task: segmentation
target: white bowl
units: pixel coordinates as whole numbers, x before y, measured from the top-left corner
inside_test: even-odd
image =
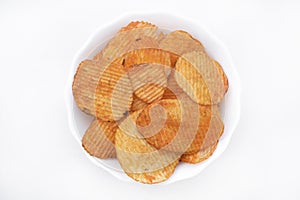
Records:
[[[189,178],[198,174],[223,153],[228,145],[234,130],[239,120],[240,110],[240,85],[239,78],[228,51],[223,44],[196,21],[173,15],[164,13],[136,13],[126,15],[108,24],[103,25],[94,32],[75,56],[71,68],[66,90],[66,100],[69,124],[72,134],[78,142],[79,147],[83,150],[88,158],[96,165],[112,174],[114,176],[124,181],[133,182],[123,171],[116,159],[102,160],[91,156],[82,148],[81,141],[82,136],[92,120],[92,117],[87,115],[78,109],[74,101],[72,93],[72,86],[73,78],[79,63],[85,59],[91,59],[119,29],[130,22],[139,20],[148,21],[155,24],[162,30],[185,30],[201,41],[209,55],[220,63],[228,77],[229,83],[229,89],[221,105],[221,113],[225,128],[224,132],[214,153],[210,158],[203,162],[196,164],[179,163],[173,175],[166,181],[159,184],[166,184]]]

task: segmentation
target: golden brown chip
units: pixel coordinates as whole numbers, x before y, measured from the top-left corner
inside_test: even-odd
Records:
[[[223,131],[223,124],[218,114],[218,110],[217,106],[201,106],[194,102],[189,98],[180,97],[179,99],[163,99],[156,103],[151,104],[140,113],[137,119],[138,130],[145,138],[147,142],[156,148],[181,153],[186,153],[190,154],[198,151],[202,148],[210,145],[216,142]]]
[[[146,48],[158,48],[158,42],[156,41],[157,33],[157,27],[149,23],[141,22],[132,22],[127,27],[123,27],[107,44],[102,51],[97,54],[93,59],[102,59],[108,62],[110,62],[125,54],[130,51],[137,49]]]
[[[147,103],[150,103],[157,100],[161,99],[167,83],[167,78],[165,72],[165,68],[170,66],[170,58],[168,53],[158,49],[149,48],[147,49],[141,49],[130,52],[125,55],[125,60],[124,64],[125,68],[130,68],[128,72],[129,79],[130,79],[133,87],[134,93],[139,98]]]
[[[95,119],[86,131],[82,139],[82,145],[87,152],[92,156],[103,159],[110,158],[115,158],[116,154],[114,145],[114,141],[115,135],[117,128],[117,124],[114,122],[109,122],[103,121],[99,119]]]
[[[128,116],[120,125],[117,131],[115,139],[115,144],[117,155],[119,161],[121,166],[125,172],[129,176],[138,181],[145,183],[156,183],[164,181],[171,176],[179,159],[181,154],[174,153],[161,150],[159,151],[147,143],[138,131],[134,123],[137,115],[140,113],[136,112]]]
[[[94,102],[94,96],[98,83],[99,77],[102,71],[104,70],[105,66],[102,61],[83,60],[79,65],[77,69],[76,73],[74,77],[72,88],[74,99],[78,107],[83,111],[88,114],[96,116],[96,110]]]
[[[148,22],[140,21],[134,21],[136,22],[131,22],[126,26],[121,28],[119,32],[123,32],[128,31],[133,29],[142,28],[147,28],[151,27],[154,28],[158,28],[155,25]]]
[[[164,66],[157,64],[141,64],[139,65],[134,67],[128,71],[128,75],[131,82],[134,93],[136,96],[147,103],[151,103],[152,102],[160,99],[163,95],[165,88],[167,85],[167,80],[166,76],[164,72]]]
[[[162,149],[175,152],[182,153],[186,152],[190,147],[199,131],[198,130],[199,109],[199,105],[195,103],[191,100],[185,99],[163,99],[160,101],[152,104],[142,111],[138,117],[136,123],[137,123],[139,132],[144,136],[146,141],[153,146],[158,149]]]
[[[219,68],[215,64],[213,60],[204,52],[195,51],[182,55],[184,56],[180,57],[176,63],[176,70],[175,77],[178,84],[193,100],[202,105],[209,105],[218,104],[223,98],[226,91],[223,81],[223,74],[221,74]]]
[[[135,95],[133,95],[133,101],[131,107],[130,112],[133,112],[141,110],[147,107],[149,105],[140,99]]]
[[[180,161],[189,163],[194,164],[201,162],[209,158],[214,152],[217,146],[217,143],[216,143],[211,146],[205,149],[201,149],[200,151],[193,154],[183,154],[180,160]]]
[[[125,56],[124,55],[125,59],[124,65],[126,69],[127,68],[135,65],[146,64],[159,64],[170,68],[171,64],[169,53],[160,49],[152,48],[146,48],[142,49],[138,49],[128,52]]]
[[[162,182],[166,180],[173,174],[176,167],[179,162],[179,160],[175,160],[174,162],[167,166],[163,168],[152,172],[138,173],[126,173],[128,176],[137,181],[146,184],[154,184]]]
[[[130,81],[126,72],[123,67],[122,63],[119,59],[114,62],[105,68],[105,70],[101,73],[97,87],[95,93],[95,101],[94,101],[96,108],[96,116],[101,119],[105,121],[117,121],[123,117],[127,115],[131,106],[133,100],[132,93],[132,89]]]
[[[204,47],[202,45],[197,39],[193,38],[190,34],[186,32],[181,30],[177,30],[169,33],[160,41],[159,46],[162,49],[167,51],[171,53],[172,66],[174,66],[176,62],[177,59],[182,55],[189,52],[196,51],[204,51]]]
[[[214,63],[217,68],[217,69],[221,75],[223,79],[223,82],[225,93],[228,91],[229,85],[227,77],[224,71],[223,70],[222,66],[216,61],[214,59]]]

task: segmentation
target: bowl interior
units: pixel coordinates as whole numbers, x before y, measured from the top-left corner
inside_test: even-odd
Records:
[[[222,43],[215,37],[198,24],[198,22],[167,14],[161,13],[150,13],[148,14],[133,14],[125,16],[96,30],[80,50],[75,57],[71,67],[71,71],[66,90],[66,98],[68,110],[69,123],[72,133],[82,149],[81,143],[81,139],[86,130],[93,119],[93,117],[87,115],[78,109],[74,101],[72,93],[72,81],[78,65],[83,59],[92,59],[104,46],[115,33],[122,27],[133,21],[141,20],[150,22],[157,25],[163,32],[168,32],[174,30],[184,30],[188,32],[196,38],[200,40],[209,55],[221,64],[229,80],[229,88],[225,97],[220,106],[221,117],[222,117],[225,127],[224,133],[221,138],[215,152],[210,158],[203,162],[193,165],[185,163],[180,163],[177,167],[174,173],[169,180],[160,184],[166,184],[185,179],[193,176],[199,173],[208,165],[219,156],[220,156],[227,146],[238,121],[240,112],[239,97],[240,96],[239,81],[237,74],[228,52]],[[106,170],[113,175],[125,181],[132,181],[123,171],[116,159],[101,160],[91,156],[83,150],[92,162],[98,166]]]

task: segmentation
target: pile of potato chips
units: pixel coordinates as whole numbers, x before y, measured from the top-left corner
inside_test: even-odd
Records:
[[[157,26],[147,22],[132,22],[120,30],[92,60],[85,60],[81,62],[74,77],[73,86],[73,93],[77,106],[84,112],[95,117],[82,139],[82,144],[85,150],[91,155],[101,159],[116,158],[127,175],[136,181],[150,184],[157,183],[167,180],[173,173],[178,162],[199,163],[212,155],[224,130],[224,126],[220,116],[218,106],[228,89],[228,80],[220,64],[209,56],[200,42],[185,31],[178,30],[166,34],[159,31]]]

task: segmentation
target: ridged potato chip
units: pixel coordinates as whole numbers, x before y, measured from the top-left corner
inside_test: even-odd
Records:
[[[111,158],[115,158],[116,157],[116,153],[114,143],[115,134],[118,126],[115,122],[108,122],[97,119],[94,119],[94,120],[86,131],[82,139],[82,145],[87,152],[92,156],[103,159]]]
[[[164,66],[157,64],[141,64],[139,65],[134,67],[128,71],[128,75],[131,82],[133,91],[136,96],[147,103],[151,103],[152,102],[160,99],[163,95],[165,89],[167,85],[167,80],[164,69]]]
[[[196,51],[185,54],[177,60],[175,68],[177,73],[175,75],[176,80],[178,84],[193,100],[202,105],[209,105],[218,104],[223,98],[225,94],[226,90],[226,86],[224,86],[223,75],[225,73],[220,73],[220,69],[216,66],[214,61],[204,52],[200,51]]]
[[[157,29],[158,29],[155,25],[145,22],[133,22],[122,28],[107,44],[102,51],[97,54],[94,58],[95,60],[102,59],[108,62],[112,62],[114,60],[130,51],[137,49],[146,48],[158,48],[158,43],[156,39],[157,37]]]
[[[189,163],[194,164],[201,162],[209,158],[214,152],[217,146],[217,143],[216,143],[211,146],[207,148],[203,149],[203,147],[200,151],[193,154],[183,154],[180,160],[180,161]]]
[[[159,48],[160,48],[167,51],[171,53],[171,58],[173,66],[176,62],[177,59],[182,55],[189,52],[196,51],[204,51],[204,48],[201,43],[197,39],[193,38],[190,34],[186,32],[181,30],[177,30],[169,33],[163,38],[160,40],[159,44]]]
[[[133,100],[132,93],[133,93],[130,81],[120,59],[119,59],[107,66],[100,76],[97,87],[95,91],[95,101],[94,101],[96,108],[96,116],[101,119],[105,121],[117,121],[128,114],[130,108]]]
[[[147,107],[149,105],[140,99],[135,95],[133,95],[133,101],[131,107],[130,112],[133,112],[141,110]]]
[[[147,143],[142,136],[138,131],[135,123],[136,117],[140,112],[135,112],[128,116],[120,125],[117,131],[115,139],[115,144],[117,156],[121,166],[127,175],[131,177],[137,181],[145,183],[158,183],[163,181],[170,177],[174,170],[180,158],[181,154],[160,150],[156,149]]]
[[[76,73],[74,77],[72,88],[74,99],[78,107],[84,112],[88,114],[96,116],[96,110],[94,102],[95,97],[95,92],[98,85],[98,82],[100,75],[105,68],[105,66],[102,61],[84,60],[79,65],[77,69]]]
[[[167,78],[165,72],[165,68],[170,66],[170,58],[168,53],[163,51],[159,49],[147,48],[149,49],[143,49],[135,50],[130,52],[125,55],[125,60],[124,64],[125,68],[129,68],[128,75],[133,87],[134,93],[139,98],[147,103],[150,103],[157,100],[161,99],[167,84]]]

